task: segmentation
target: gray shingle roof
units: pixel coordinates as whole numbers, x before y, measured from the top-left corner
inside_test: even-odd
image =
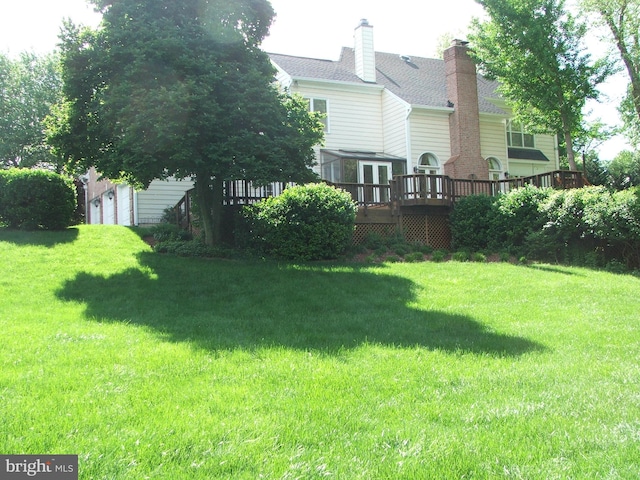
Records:
[[[377,76],[376,84],[381,85],[411,105],[433,107],[447,107],[447,99],[444,60],[418,57],[411,57],[410,61],[404,61],[399,54],[375,52]],[[269,54],[272,61],[293,78],[302,78],[365,84],[355,73],[355,58],[354,49],[343,47],[340,58],[336,61],[276,54]],[[489,98],[500,98],[496,91],[498,84],[478,75],[479,111],[487,113],[504,114],[505,112],[490,102]]]

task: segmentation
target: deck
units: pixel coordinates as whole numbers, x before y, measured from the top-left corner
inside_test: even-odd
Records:
[[[499,180],[454,179],[443,175],[412,174],[395,176],[388,185],[356,183],[328,183],[349,193],[359,208],[355,225],[360,225],[359,232],[367,232],[363,227],[379,228],[381,232],[399,224],[404,230],[414,230],[416,239],[420,240],[426,234],[428,243],[433,229],[434,218],[439,225],[438,230],[445,232],[449,227],[441,220],[446,217],[457,200],[467,196],[481,194],[491,196],[496,196],[527,185],[560,189],[581,188],[587,184],[581,172],[560,170],[534,176]],[[279,182],[263,186],[254,186],[247,180],[225,182],[224,202],[226,206],[235,207],[252,204],[269,197],[279,195],[287,188],[295,184]],[[194,191],[190,189],[175,207],[176,223],[191,229],[191,197]],[[446,244],[446,232],[437,235],[444,240],[430,243]],[[407,227],[411,221],[416,227]],[[362,237],[366,233],[358,233]]]

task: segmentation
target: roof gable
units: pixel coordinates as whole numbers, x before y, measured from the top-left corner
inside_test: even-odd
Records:
[[[389,53],[375,52],[376,68],[376,84],[383,86],[392,93],[411,105],[424,107],[443,108],[448,106],[444,60],[419,57],[407,57]],[[293,78],[315,79],[320,81],[345,82],[364,85],[369,84],[360,79],[355,73],[355,54],[353,48],[343,47],[340,58],[336,61],[276,54],[269,54],[272,61]],[[480,112],[503,115],[506,113],[489,100],[501,98],[497,92],[498,83],[478,75],[478,92]]]

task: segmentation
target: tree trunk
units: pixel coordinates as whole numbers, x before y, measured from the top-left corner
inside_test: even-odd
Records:
[[[569,165],[571,171],[578,171],[577,166],[575,160],[575,155],[573,147],[573,139],[570,131],[565,130],[564,134],[565,142],[567,153],[567,158]]]
[[[624,64],[630,78],[632,102],[639,119],[640,119],[640,73],[638,65],[629,50],[624,37],[624,18],[625,12],[624,7],[617,18],[607,12],[601,7],[600,12],[608,25],[613,35],[617,47],[619,51]],[[617,19],[619,23],[615,23]]]
[[[213,234],[212,241],[212,245],[220,245],[222,242],[222,227],[223,205],[223,193],[224,181],[216,177],[213,179],[212,188],[212,201],[211,210]]]
[[[210,246],[214,245],[214,225],[212,217],[212,206],[213,200],[212,196],[211,179],[208,174],[198,173],[196,176],[195,188],[198,207],[198,211],[204,232],[205,243]]]

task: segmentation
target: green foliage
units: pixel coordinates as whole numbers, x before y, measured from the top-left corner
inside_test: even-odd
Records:
[[[161,223],[149,228],[150,233],[157,242],[178,241],[183,241],[181,242],[192,240],[192,234],[176,225],[169,223]]]
[[[499,254],[499,258],[501,262],[510,262],[511,260],[511,255],[507,252],[502,252]]]
[[[486,262],[487,258],[485,257],[487,256],[482,253],[478,252],[474,252],[470,257],[470,260],[474,262],[482,263]]]
[[[199,240],[173,239],[161,241],[154,246],[154,251],[158,253],[171,254],[183,257],[227,258],[233,258],[237,253],[230,249],[222,247],[212,247],[205,244]]]
[[[406,243],[396,243],[390,246],[390,250],[394,251],[398,256],[402,257],[411,252],[412,252],[412,250],[411,245],[410,245],[405,242]]]
[[[37,229],[62,230],[72,224],[76,208],[76,194],[72,181],[58,174],[44,170],[10,169],[0,171],[0,220],[10,227],[31,230]]]
[[[59,168],[58,160],[45,141],[45,119],[50,114],[52,106],[62,100],[62,81],[59,69],[58,58],[54,55],[40,56],[25,52],[14,60],[0,53],[0,168],[15,167],[30,168],[35,166]]]
[[[469,260],[470,256],[468,252],[464,251],[457,251],[452,254],[451,260],[459,262],[465,262]]]
[[[424,257],[423,253],[419,252],[413,252],[405,255],[404,258],[405,261],[411,263],[420,262],[424,261]]]
[[[608,184],[612,189],[621,190],[640,185],[640,152],[625,151],[620,152],[606,167],[608,180]]]
[[[527,186],[513,190],[506,194],[498,197],[492,210],[491,225],[489,232],[489,248],[494,251],[501,251],[505,250],[515,253],[522,250],[528,235],[541,229],[543,225],[543,219],[539,211],[540,204],[551,195],[552,189],[540,189],[528,184]]]
[[[288,188],[279,197],[272,197],[250,206],[244,208],[242,214],[245,226],[240,232],[240,243],[275,257],[299,260],[313,260],[334,258],[344,253],[352,241],[357,207],[348,193],[325,184],[319,183]]]
[[[437,262],[443,262],[446,258],[448,254],[449,253],[444,250],[437,250],[433,252],[432,257],[432,261]]]
[[[450,217],[450,223],[453,248],[471,251],[483,250],[487,248],[489,235],[492,210],[495,200],[495,198],[484,195],[472,195],[457,200]]]
[[[619,107],[624,123],[625,131],[634,144],[640,144],[640,44],[638,35],[640,31],[640,0],[581,0],[581,7],[598,14],[602,23],[611,34],[606,40],[613,47],[618,50],[618,61],[621,61],[629,77],[630,83],[627,96]]]
[[[479,63],[482,72],[499,80],[501,93],[507,98],[517,118],[530,129],[538,129],[540,133],[559,132],[566,143],[568,159],[572,169],[576,169],[573,147],[573,137],[582,130],[583,108],[587,99],[598,98],[597,86],[604,81],[610,72],[610,66],[605,62],[593,62],[588,54],[584,53],[583,43],[588,28],[565,9],[564,0],[478,0],[490,17],[484,22],[475,21],[473,34],[469,38],[474,46],[472,54]]]
[[[538,259],[565,261],[591,267],[602,267],[616,259],[624,263],[630,268],[640,268],[640,204],[639,195],[640,189],[636,188],[612,193],[603,187],[587,187],[580,189],[554,192],[546,201],[541,204],[540,212],[545,222],[542,229],[528,236],[528,254]]]
[[[380,234],[376,232],[370,231],[366,233],[366,234],[362,245],[366,248],[370,250],[376,250],[380,248],[385,246],[385,238]]]
[[[599,212],[600,206],[607,203],[610,196],[609,192],[603,187],[586,187],[579,189],[563,190],[553,192],[546,201],[541,204],[540,211],[545,221],[542,231],[547,240],[555,246],[559,254],[562,249],[570,247],[574,248],[593,249],[595,239],[594,230],[596,219],[602,217]]]
[[[310,167],[315,163],[314,146],[322,142],[323,126],[316,115],[310,114],[303,99],[280,92],[273,84],[275,70],[260,44],[268,32],[275,12],[267,0],[238,0],[234,2],[189,0],[119,1],[95,0],[103,9],[102,25],[95,31],[67,24],[62,35],[62,62],[66,103],[61,105],[48,138],[70,164],[85,167],[93,165],[104,175],[112,179],[123,177],[131,184],[146,187],[154,178],[194,178],[200,219],[206,242],[212,244],[222,242],[222,187],[225,180],[244,179],[263,184],[274,181],[307,182],[313,177]]]

